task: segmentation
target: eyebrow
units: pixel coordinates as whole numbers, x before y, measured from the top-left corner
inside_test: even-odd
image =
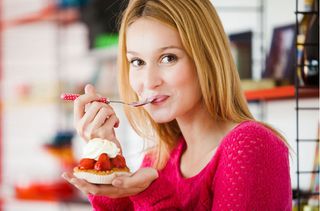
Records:
[[[183,51],[184,51],[181,47],[175,46],[168,46],[160,48],[159,49],[158,51],[160,52],[163,51],[170,49],[177,49]],[[139,54],[137,52],[133,51],[127,51],[127,54]]]

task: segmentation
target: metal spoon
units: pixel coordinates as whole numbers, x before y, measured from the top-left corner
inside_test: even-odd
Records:
[[[110,100],[104,97],[102,97],[96,101],[104,103],[108,104],[111,103],[118,103],[135,107],[139,107],[153,102],[156,99],[152,98],[148,98],[144,100],[135,102],[127,103],[122,101],[116,100]],[[61,94],[60,98],[67,101],[73,101],[81,95],[79,94],[63,93],[65,94]]]

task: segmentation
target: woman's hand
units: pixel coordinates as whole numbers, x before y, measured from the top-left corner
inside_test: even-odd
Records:
[[[83,139],[88,140],[95,138],[104,138],[115,142],[119,147],[119,144],[116,138],[114,127],[118,127],[119,123],[119,120],[111,106],[105,103],[97,102],[100,97],[96,92],[94,87],[89,84],[85,86],[85,93],[77,98],[74,103],[74,121],[75,127],[78,133]]]
[[[111,198],[118,198],[130,196],[135,195],[145,190],[154,180],[158,178],[158,173],[156,169],[150,168],[142,168],[133,174],[129,176],[118,176],[113,180],[111,185],[98,185],[89,183],[82,179],[75,178],[71,173],[65,173],[61,176],[77,188],[86,194],[100,195],[107,196]]]

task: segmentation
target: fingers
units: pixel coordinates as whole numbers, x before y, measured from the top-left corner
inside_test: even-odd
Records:
[[[135,195],[143,191],[158,177],[158,173],[155,169],[151,168],[144,168],[139,170],[134,174],[130,176],[120,176],[116,178],[112,181],[112,185],[97,185],[89,183],[84,180],[76,178],[75,176],[70,173],[63,173],[62,177],[81,191],[86,194],[101,195],[107,196],[111,198],[116,198]]]
[[[70,182],[70,180],[74,177],[71,173],[65,172],[61,175],[62,177],[63,178],[69,182]]]
[[[85,194],[102,195],[109,196],[107,197],[114,198],[118,198],[128,194],[125,191],[111,185],[98,185],[92,184],[82,179],[79,179],[74,176],[70,173],[63,173],[62,176],[67,181]]]
[[[90,193],[88,192],[87,192],[84,184],[83,183],[82,184],[80,180],[76,178],[70,173],[64,173],[61,175],[62,177],[63,178],[73,185],[81,191],[86,194]]]
[[[97,131],[99,137],[101,136],[108,137],[106,138],[112,141],[116,138],[115,136],[114,127],[115,127],[119,124],[119,120],[117,116],[115,115],[111,115],[99,129],[99,131]]]
[[[110,106],[106,104],[97,102],[93,102],[83,116],[79,121],[76,126],[76,128],[81,137],[86,138],[84,139],[89,140],[94,137],[102,137],[100,136],[110,139],[111,137],[112,139],[111,134],[113,134],[113,128],[119,125],[119,120],[111,106]],[[110,137],[104,135],[108,133]],[[103,131],[106,129],[108,131]]]
[[[84,89],[85,91],[85,93],[95,94],[96,92],[95,87],[93,85],[89,84],[87,84]]]
[[[137,172],[130,176],[120,176],[116,178],[112,181],[112,185],[116,187],[127,188],[145,188],[149,186],[154,180],[158,178],[158,171],[152,168],[141,168],[143,169],[139,169]]]
[[[85,88],[85,94],[78,97],[74,102],[74,122],[78,122],[81,119],[85,112],[85,107],[87,104],[99,99],[99,97],[95,92],[95,90],[93,86],[88,84]]]
[[[63,172],[62,177],[77,188],[81,191],[86,194],[92,194],[96,195],[100,193],[99,189],[99,185],[95,185],[87,182],[85,180],[79,179],[75,177],[70,173],[64,173]]]
[[[90,104],[85,113],[79,121],[79,124],[85,126],[86,126],[86,123],[88,123],[92,121],[96,118],[98,118],[99,121],[96,120],[96,123],[100,123],[100,125],[99,126],[103,124],[105,120],[105,118],[115,113],[114,112],[114,111],[106,105],[107,104],[96,102],[94,102]],[[100,114],[99,115],[99,116],[96,115]]]
[[[74,105],[74,119],[75,127],[79,135],[86,140],[89,140],[96,137],[105,138],[111,140],[115,140],[115,136],[114,127],[119,127],[119,120],[111,106],[105,103],[97,102],[100,97],[96,92],[95,87],[89,84],[85,86],[85,94],[80,96],[75,100]]]
[[[104,127],[108,126],[111,128],[112,128],[119,124],[119,120],[114,111],[111,107],[102,106],[92,121],[93,129],[104,126]],[[96,112],[94,111],[93,111],[94,113]],[[109,121],[106,121],[107,120]]]

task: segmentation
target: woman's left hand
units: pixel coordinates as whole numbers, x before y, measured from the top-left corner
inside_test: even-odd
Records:
[[[133,174],[129,176],[119,176],[114,179],[110,185],[99,185],[90,183],[82,179],[77,178],[70,173],[65,173],[61,176],[77,188],[86,194],[100,195],[107,196],[111,198],[118,198],[136,195],[137,194],[145,190],[154,180],[158,178],[158,173],[156,169],[150,168],[142,168]]]

